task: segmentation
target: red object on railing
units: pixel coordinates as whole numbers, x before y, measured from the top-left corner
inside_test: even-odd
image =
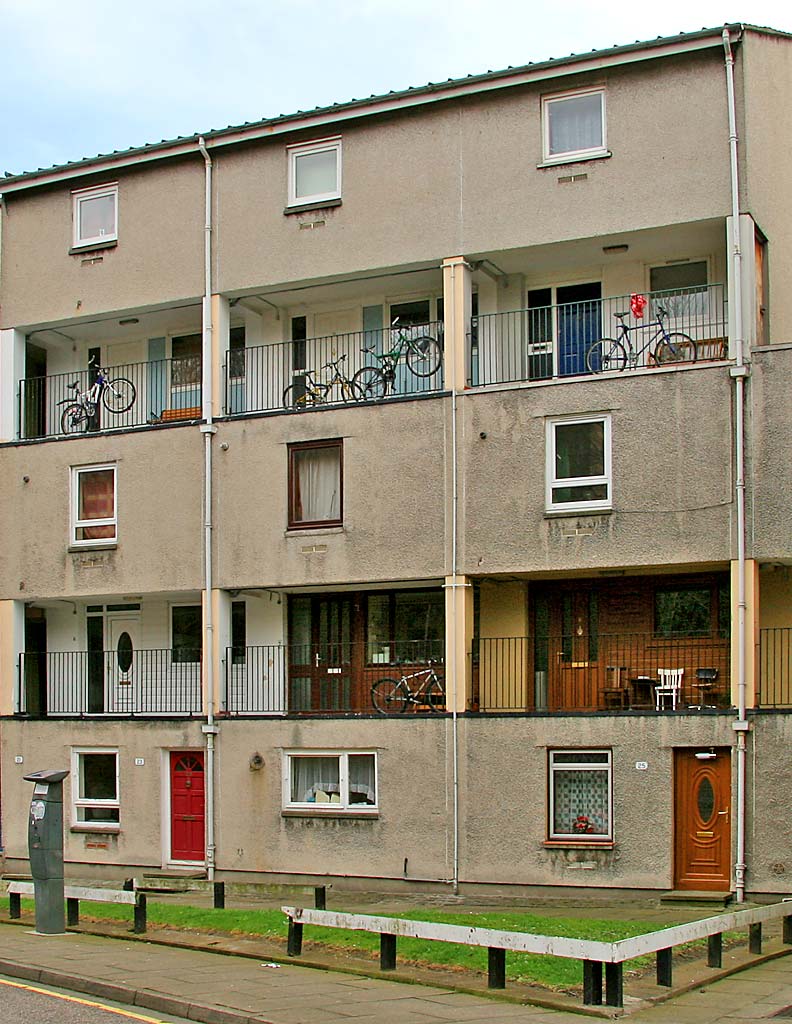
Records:
[[[642,318],[648,301],[644,295],[637,293],[632,293],[630,297],[630,310],[635,318]]]

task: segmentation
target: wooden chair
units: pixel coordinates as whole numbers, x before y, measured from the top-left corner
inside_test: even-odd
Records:
[[[676,710],[678,701],[681,693],[684,668],[675,669],[658,669],[659,684],[655,686],[655,706],[658,713],[664,705],[669,697],[671,702],[671,710]]]

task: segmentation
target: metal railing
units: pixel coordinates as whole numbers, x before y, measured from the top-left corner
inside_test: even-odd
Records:
[[[580,712],[608,709],[656,709],[656,687],[660,681],[659,670],[684,669],[677,700],[664,699],[661,706],[680,709],[728,707],[730,703],[730,640],[723,638],[699,637],[663,637],[652,634],[604,634],[493,638],[480,638],[473,642],[473,706],[481,711]]]
[[[759,629],[759,653],[757,705],[761,707],[792,707],[792,627],[776,627]]]
[[[125,378],[133,384],[134,399],[129,409],[121,412],[110,411],[101,398],[92,415],[64,421],[64,411],[90,389],[95,377],[94,370],[81,370],[42,377],[21,379],[19,383],[19,437],[24,439],[93,432],[111,429],[137,427],[168,421],[198,418],[201,413],[201,356],[192,356],[179,359],[166,359],[122,364],[107,368],[107,379]]]
[[[23,653],[20,657],[20,689],[17,712],[33,717],[105,715],[123,716],[140,715],[196,715],[202,712],[202,696],[200,650],[166,649],[162,650],[135,650],[126,655],[118,651],[96,651]]]
[[[226,649],[224,687],[221,709],[229,715],[273,715],[350,712],[363,714],[376,712],[371,700],[371,686],[381,678],[394,678],[427,667],[429,659],[439,663],[443,658],[444,640],[417,640],[385,642],[246,646]]]
[[[293,402],[284,398],[286,389],[293,385],[299,395],[314,381],[320,396],[310,405],[334,404],[344,400],[339,383],[325,391],[323,383],[330,380],[332,373],[327,364],[338,360],[341,374],[350,381],[363,367],[377,367],[383,369],[385,378],[379,393],[367,393],[363,398],[386,398],[421,394],[440,390],[443,386],[442,360],[436,371],[427,376],[415,375],[408,366],[406,345],[409,339],[427,336],[434,339],[442,352],[443,324],[436,321],[418,326],[359,331],[239,349],[229,352],[225,370],[225,410],[228,415],[277,410],[292,406]],[[387,356],[400,348],[401,355]]]
[[[626,313],[625,322],[630,329],[629,338],[634,354],[627,352],[626,371],[654,366],[655,341],[650,341],[657,331],[658,306],[667,312],[664,322],[667,332],[683,332],[696,342],[698,362],[724,358],[728,349],[728,324],[726,290],[720,283],[704,287],[648,293],[643,317],[637,319],[630,311],[630,295],[619,296],[505,312],[480,314],[471,321],[469,384],[474,386],[514,382],[547,380],[589,373],[585,356],[592,345],[602,338],[619,338],[616,313]]]

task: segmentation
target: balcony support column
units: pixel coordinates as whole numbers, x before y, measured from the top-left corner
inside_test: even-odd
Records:
[[[20,382],[25,377],[25,353],[26,337],[23,332],[13,329],[0,330],[0,441],[10,441],[16,439],[20,427],[18,410]]]
[[[25,606],[23,601],[6,600],[0,602],[0,678],[4,684],[0,690],[0,715],[9,715],[24,710],[24,695],[22,691],[22,684],[20,660],[25,646],[24,630]]]
[[[216,641],[214,647],[215,660],[216,698],[217,711],[224,712],[227,708],[227,678],[228,668],[226,661],[231,642],[232,596],[228,590],[215,589],[212,593]]]
[[[444,318],[444,385],[446,389],[454,391],[463,391],[467,385],[470,374],[470,358],[468,337],[470,329],[472,305],[472,292],[471,267],[461,255],[444,259],[442,264],[443,276]]]
[[[214,417],[222,416],[225,412],[225,400],[227,380],[227,372],[230,344],[230,306],[226,297],[215,293],[211,298],[213,331],[212,336],[212,359],[213,363],[212,386],[212,413]]]
[[[759,678],[757,660],[759,637],[759,580],[758,563],[753,559],[747,559],[745,565],[746,576],[745,583],[745,614],[746,634],[745,655],[745,681],[746,685],[745,706],[749,708],[756,706],[759,694]],[[738,600],[739,588],[738,583],[739,563],[734,559],[731,564],[731,594],[732,614],[731,619],[733,627],[731,633],[731,703],[737,707],[739,703],[738,685],[739,681],[739,630],[735,628],[739,618]]]
[[[463,575],[446,576],[444,583],[446,624],[445,653],[445,681],[447,709],[462,712],[468,709],[471,693],[471,658],[473,635],[473,589],[469,578]]]

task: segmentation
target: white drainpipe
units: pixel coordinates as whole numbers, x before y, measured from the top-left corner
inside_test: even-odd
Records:
[[[740,238],[740,215],[734,65],[729,29],[724,28],[722,35],[725,56],[729,125],[732,225],[733,296],[731,296],[735,329],[735,366],[730,371],[735,383],[735,493],[737,517],[738,575],[738,616],[737,631],[738,659],[738,714],[733,726],[737,739],[736,845],[735,871],[736,902],[740,903],[745,901],[746,737],[749,727],[746,717],[746,660],[747,638],[746,606],[745,473],[744,420],[745,382],[748,372],[744,357],[742,275],[742,254]]]
[[[206,863],[208,880],[213,880],[215,873],[215,737],[219,729],[215,723],[214,622],[212,598],[212,440],[217,428],[212,422],[213,368],[212,336],[213,332],[211,302],[212,296],[212,163],[202,136],[198,138],[198,148],[205,161],[205,282],[202,315],[202,423],[200,429],[204,436],[204,654],[204,670],[206,683],[207,720],[202,730],[206,738]]]

